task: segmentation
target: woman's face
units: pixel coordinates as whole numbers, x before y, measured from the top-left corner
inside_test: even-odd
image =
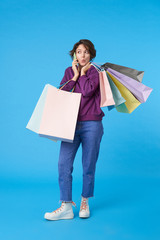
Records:
[[[89,50],[87,50],[83,44],[81,44],[77,47],[76,52],[76,56],[81,67],[82,65],[82,67],[85,66],[90,60],[90,55]]]

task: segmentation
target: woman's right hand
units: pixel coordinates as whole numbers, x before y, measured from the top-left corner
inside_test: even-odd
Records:
[[[80,72],[79,67],[77,65],[78,61],[76,58],[74,61],[73,59],[72,66],[72,67],[74,74],[75,77],[78,77]]]

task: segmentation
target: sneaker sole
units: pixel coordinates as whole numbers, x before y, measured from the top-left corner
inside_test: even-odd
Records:
[[[52,221],[53,219],[53,221],[56,220],[71,219],[75,218],[74,217],[73,215],[72,217],[68,217],[54,218],[46,218],[44,219]]]
[[[90,216],[91,215],[83,216],[79,215],[80,218],[89,218]]]
[[[51,218],[53,217],[49,218],[48,218],[44,216],[45,219],[48,220],[52,220],[50,221],[55,220],[68,219],[73,219],[74,218],[74,214],[72,215],[60,217],[55,218],[57,217],[55,217]]]

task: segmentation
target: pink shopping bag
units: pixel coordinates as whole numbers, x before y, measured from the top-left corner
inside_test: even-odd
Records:
[[[111,105],[115,105],[115,101],[114,101],[112,93],[108,79],[108,78],[105,71],[99,71],[100,88],[101,99],[100,103],[100,107],[111,106]]]
[[[39,134],[40,136],[48,138],[52,140],[60,140],[68,142],[73,142],[79,109],[81,97],[81,93],[77,93],[65,91],[57,88],[48,84],[47,84],[44,89],[38,102],[32,115],[30,120],[27,125],[27,128]]]

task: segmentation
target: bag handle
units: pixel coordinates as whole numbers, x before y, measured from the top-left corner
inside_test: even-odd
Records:
[[[91,65],[93,65],[96,69],[98,72],[105,70],[104,69],[95,63],[92,62]]]
[[[63,84],[58,87],[58,90],[62,90],[62,89],[67,83],[71,81],[72,80],[68,80],[67,82]],[[74,85],[73,89],[70,90],[70,92],[73,92],[75,88],[75,87]]]

